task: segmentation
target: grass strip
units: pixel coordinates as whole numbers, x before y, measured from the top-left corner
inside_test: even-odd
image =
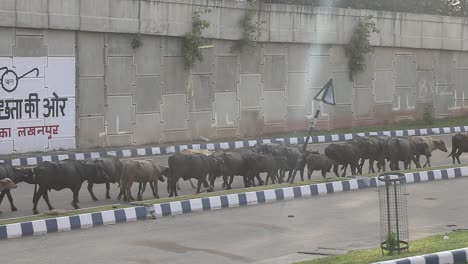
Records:
[[[396,259],[445,251],[468,247],[468,231],[455,231],[445,234],[432,236],[416,240],[410,242],[409,252],[403,252],[399,255],[396,254],[383,256],[380,248],[367,249],[365,250],[352,251],[346,254],[316,259],[297,263],[298,264],[358,264],[371,263]],[[450,239],[445,240],[443,236],[448,236]]]
[[[0,225],[4,225],[23,222],[28,222],[32,221],[39,220],[54,218],[66,216],[70,216],[89,213],[99,212],[103,211],[119,209],[132,207],[132,205],[128,205],[126,204],[122,205],[111,205],[96,207],[88,208],[84,208],[76,210],[55,210],[48,212],[44,214],[13,218],[8,219],[0,220]]]

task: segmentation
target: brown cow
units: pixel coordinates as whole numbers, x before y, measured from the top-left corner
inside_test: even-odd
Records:
[[[149,159],[145,160],[136,160],[126,161],[123,168],[121,178],[121,188],[120,192],[124,197],[124,201],[133,200],[131,193],[131,189],[133,182],[137,182],[142,183],[152,182],[154,186],[153,194],[155,198],[159,198],[158,191],[158,180],[164,182],[162,175],[161,170],[154,160]],[[145,190],[145,186],[144,184],[142,191],[138,193],[138,200],[142,200],[142,196]]]
[[[5,178],[1,180],[0,181],[0,192],[5,190],[14,189],[12,188],[17,188],[17,185],[9,178]]]
[[[444,152],[448,151],[443,140],[437,140],[427,136],[415,136],[408,138],[412,141],[416,143],[421,143],[426,144],[428,148],[427,150],[428,154],[431,154],[433,151],[438,149]],[[425,166],[431,167],[430,159],[430,155],[424,155],[426,156],[426,163],[421,167],[427,167]],[[419,158],[420,154],[416,152],[416,158],[419,162]]]

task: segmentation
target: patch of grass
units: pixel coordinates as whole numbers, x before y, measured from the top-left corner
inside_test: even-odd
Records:
[[[468,164],[454,164],[450,165],[438,166],[432,167],[418,168],[406,170],[394,171],[397,172],[401,173],[418,172],[434,170],[438,170],[454,168],[464,167],[468,166]],[[381,173],[370,173],[368,174],[364,174],[358,176],[369,177],[375,177],[379,175]]]
[[[237,189],[226,190],[222,191],[201,193],[200,194],[186,195],[158,199],[146,200],[133,203],[136,204],[142,204],[147,205],[154,204],[158,204],[184,200],[200,198],[204,198],[214,196],[218,196],[248,192],[252,192],[257,191],[275,189],[289,187],[293,187],[297,186],[314,184],[332,182],[345,180],[349,180],[352,178],[338,178],[334,177],[332,178],[328,178],[317,180],[303,181],[299,181],[292,184],[287,183],[275,184],[263,186],[254,187]]]
[[[299,264],[358,264],[371,263],[395,259],[404,258],[412,256],[428,254],[443,251],[451,250],[468,247],[468,231],[454,231],[447,234],[431,236],[426,238],[415,240],[410,243],[409,252],[403,252],[399,255],[396,254],[383,256],[380,248],[367,249],[367,250],[352,251],[346,254],[342,255],[323,258],[302,262]],[[444,236],[448,236],[449,240],[444,240]]]
[[[76,210],[55,210],[39,215],[35,215],[15,218],[0,220],[0,225],[4,225],[16,223],[33,221],[38,220],[67,216],[71,216],[81,214],[98,212],[102,211],[119,209],[133,207],[130,205],[122,205],[112,205],[80,209]]]

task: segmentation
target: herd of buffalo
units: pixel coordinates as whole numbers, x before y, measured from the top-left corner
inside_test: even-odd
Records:
[[[369,172],[376,172],[374,162],[378,172],[386,170],[386,161],[390,170],[399,170],[401,161],[405,169],[411,168],[412,161],[419,169],[420,165],[420,156],[426,156],[426,163],[421,167],[430,166],[431,152],[435,150],[447,151],[444,141],[425,136],[399,137],[377,136],[358,137],[346,142],[327,146],[323,154],[316,151],[302,151],[300,146],[281,143],[260,144],[244,149],[212,152],[205,150],[184,150],[168,158],[168,167],[158,165],[153,159],[137,160],[121,160],[115,157],[109,157],[90,160],[76,160],[68,159],[56,162],[45,161],[34,168],[17,168],[7,164],[0,164],[0,204],[6,194],[11,206],[11,210],[16,211],[10,191],[19,181],[35,185],[33,197],[33,213],[38,214],[37,205],[42,196],[50,210],[54,210],[47,195],[50,190],[70,189],[73,194],[72,206],[77,210],[79,201],[78,196],[83,182],[88,181],[87,188],[93,200],[98,200],[93,192],[93,184],[106,184],[106,198],[111,198],[109,191],[111,183],[117,183],[120,187],[118,198],[127,201],[135,200],[131,192],[133,182],[139,183],[137,200],[141,200],[148,182],[155,198],[159,198],[158,191],[158,181],[163,182],[167,181],[167,190],[170,196],[177,196],[178,184],[179,179],[189,180],[193,187],[191,179],[198,180],[197,193],[199,193],[202,185],[209,191],[213,191],[215,180],[221,176],[223,181],[222,188],[230,190],[234,176],[242,176],[246,187],[278,182],[283,182],[288,172],[286,182],[290,180],[294,170],[298,171],[302,180],[304,180],[304,170],[307,165],[308,179],[315,170],[321,171],[323,178],[333,168],[334,174],[339,177],[339,165],[341,165],[343,178],[349,165],[352,175],[362,174],[364,161],[369,160]],[[463,152],[468,152],[468,135],[457,134],[452,137],[452,151],[450,155],[455,163]],[[265,181],[260,177],[260,173],[266,173]]]

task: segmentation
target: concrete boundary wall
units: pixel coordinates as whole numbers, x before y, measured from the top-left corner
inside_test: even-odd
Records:
[[[213,0],[105,0],[100,1],[90,0],[58,0],[40,1],[28,5],[30,1],[10,0],[0,2],[0,26],[83,31],[126,33],[137,33],[181,37],[191,28],[191,15],[194,10],[208,8],[213,11],[205,17],[213,26],[204,35],[208,38],[234,40],[240,38],[241,34],[238,23],[248,5],[247,1]],[[396,47],[455,50],[468,50],[468,28],[464,18],[417,14],[397,13],[365,10],[333,9],[320,7],[271,4],[258,4],[253,8],[257,9],[256,20],[265,22],[262,27],[263,33],[259,41],[270,42],[332,44],[346,44],[359,18],[372,14],[381,33],[372,34],[372,45]]]
[[[145,220],[149,214],[154,219],[165,216],[171,216],[203,211],[207,211],[273,202],[312,197],[342,192],[345,192],[381,186],[376,177],[369,178],[363,177],[359,178],[333,182],[255,191],[202,198],[198,198],[152,205],[137,203],[133,203],[136,207],[121,209],[63,217],[40,220],[29,222],[10,224],[0,226],[0,239],[8,239],[34,235],[41,235],[56,232],[70,231],[76,229],[81,229],[94,227],[102,225],[114,224],[120,222],[127,222],[139,220]],[[404,173],[406,183],[418,183],[439,180],[444,180],[462,177],[468,177],[468,167],[455,168],[409,173]]]
[[[242,33],[239,22],[249,4],[245,1],[223,0],[53,0],[43,1],[9,0],[0,2],[0,68],[7,67],[10,60],[20,57],[75,57],[76,66],[76,110],[75,139],[52,137],[49,144],[34,148],[34,151],[48,152],[72,148],[87,149],[128,146],[139,146],[208,140],[259,138],[268,135],[307,130],[308,123],[305,117],[319,107],[313,97],[330,78],[334,81],[337,106],[323,106],[317,125],[321,129],[368,126],[422,118],[428,111],[436,118],[459,116],[468,113],[468,31],[464,18],[413,14],[272,4],[254,4],[255,20],[263,22],[260,36],[254,47],[240,52],[230,50]],[[365,55],[367,69],[350,79],[348,61],[344,48],[360,18],[372,15],[379,32],[371,34],[372,52]],[[204,61],[195,63],[190,70],[184,70],[183,37],[191,28],[193,11],[205,8],[212,10],[202,17],[210,22],[210,27],[204,31],[204,36],[215,48],[203,49]],[[29,151],[6,140],[0,143],[0,155],[23,153]],[[143,46],[134,49],[131,44],[136,32],[141,34]],[[38,142],[38,135],[28,135],[25,142]],[[427,105],[432,105],[434,110],[427,110]]]
[[[194,144],[186,144],[167,146],[150,146],[139,148],[128,148],[104,151],[62,153],[52,155],[28,156],[20,158],[4,159],[0,161],[15,166],[34,166],[39,164],[44,161],[57,161],[65,159],[73,159],[80,160],[100,158],[112,156],[120,158],[133,158],[148,156],[152,156],[169,155],[177,153],[185,149],[205,149],[213,151],[220,150],[237,149],[251,147],[257,144],[264,144],[278,142],[283,142],[287,144],[304,144],[306,137],[286,137],[284,138],[256,139],[252,140],[217,142]],[[354,133],[330,135],[312,136],[309,142],[311,144],[324,143],[343,142],[352,139],[357,136],[385,135],[390,136],[420,136],[441,135],[468,132],[468,126],[460,126],[458,127],[430,128],[403,130]]]

